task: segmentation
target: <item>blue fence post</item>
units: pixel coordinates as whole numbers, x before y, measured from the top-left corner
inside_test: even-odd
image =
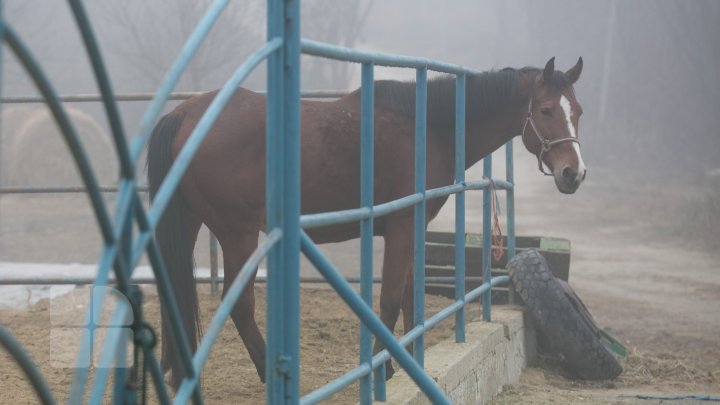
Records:
[[[456,271],[455,290],[455,300],[464,300],[465,294],[465,192],[461,191],[455,195],[455,267]],[[456,77],[456,91],[455,140],[455,184],[462,184],[465,180],[465,112],[466,76],[462,74]],[[460,343],[465,341],[465,311],[464,306],[455,313],[455,334],[456,342]]]
[[[491,238],[491,223],[492,219],[491,215],[492,207],[492,153],[483,159],[483,175],[490,183],[483,190],[483,252],[482,261],[483,283],[488,284],[491,278]],[[491,321],[491,289],[482,295],[483,320],[487,321]]]
[[[128,342],[124,341],[121,336],[119,344],[116,348],[117,352],[115,356],[118,361],[119,366],[114,369],[115,376],[114,380],[113,403],[135,403],[135,401],[127,401],[126,395],[130,395],[132,391],[126,392],[131,384],[125,379],[128,378],[127,371],[123,364],[127,354],[127,348]],[[117,218],[118,221],[123,221],[123,228],[120,240],[120,250],[118,254],[123,257],[126,263],[130,263],[132,255],[134,210],[134,200],[129,203],[128,214],[125,218]],[[95,294],[91,292],[91,300],[95,301]],[[126,299],[134,299],[134,297],[127,296]],[[136,315],[131,312],[131,319]],[[132,181],[132,178],[127,178],[128,181]],[[115,305],[121,305],[116,302]]]
[[[361,199],[360,206],[372,210],[374,203],[374,118],[374,65],[370,63],[363,63],[362,68],[361,109]],[[361,221],[361,254],[360,285],[361,295],[365,303],[372,307],[373,271],[373,217],[371,216]],[[368,327],[361,322],[360,327],[360,364],[372,364],[372,334]],[[365,405],[372,403],[372,372],[360,379],[360,404]]]
[[[267,321],[266,388],[268,404],[297,403],[299,399],[299,284],[300,151],[299,72],[300,58],[299,35],[300,23],[299,2],[295,0],[273,0],[268,3],[268,41],[278,37],[283,39],[283,45],[269,56],[268,63],[267,169],[267,225],[269,230],[277,228],[282,229],[282,239],[272,250],[268,258],[267,297]]]
[[[414,281],[413,296],[414,308],[413,327],[424,325],[425,281],[425,232],[426,210],[426,200],[424,199],[414,206],[414,260],[413,273]],[[427,122],[426,118],[427,108],[427,68],[423,67],[416,70],[416,96],[415,129],[415,193],[425,194],[426,188],[426,130]],[[413,343],[413,355],[420,367],[424,367],[424,334],[421,334]]]
[[[507,249],[508,260],[512,259],[516,253],[515,224],[514,189],[515,190],[514,170],[513,159],[513,141],[511,138],[506,145],[506,181],[513,185],[506,192],[507,225],[508,233],[507,240],[508,244]],[[509,286],[508,299],[510,304],[515,304],[515,292],[514,285],[510,281]]]

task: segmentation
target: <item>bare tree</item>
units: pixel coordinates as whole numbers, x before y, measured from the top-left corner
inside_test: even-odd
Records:
[[[97,29],[105,40],[104,46],[106,53],[131,69],[130,75],[135,79],[145,82],[144,86],[152,88],[159,82],[212,2],[211,0],[125,0],[93,3],[96,13],[105,24]],[[188,67],[179,87],[190,90],[205,90],[219,87],[229,75],[264,38],[262,23],[264,15],[257,2],[235,1],[228,5]]]
[[[365,22],[372,7],[374,0],[358,1],[334,1],[330,2],[313,0],[302,3],[302,35],[305,37],[347,47],[353,47],[360,38]],[[346,88],[350,83],[354,65],[342,62],[336,62],[315,58],[305,58],[303,62],[303,86],[314,89],[331,88]]]

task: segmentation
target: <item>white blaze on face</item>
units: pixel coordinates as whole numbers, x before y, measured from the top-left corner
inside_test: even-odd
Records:
[[[572,122],[571,118],[573,114],[572,108],[570,103],[566,96],[562,95],[560,99],[560,105],[565,115],[567,123],[569,133],[572,138],[577,138],[576,129]],[[578,159],[579,164],[578,169],[578,175],[581,176],[585,173],[586,169],[582,156],[580,151],[579,144],[575,142],[571,142],[576,152]]]

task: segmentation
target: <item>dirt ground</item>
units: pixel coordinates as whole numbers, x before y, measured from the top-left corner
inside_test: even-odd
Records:
[[[641,183],[631,188],[609,174],[590,170],[587,181],[574,196],[559,195],[551,179],[537,174],[534,160],[517,145],[517,234],[563,237],[572,240],[570,283],[598,322],[628,347],[630,355],[624,362],[625,371],[615,382],[580,382],[568,380],[553,366],[527,368],[519,385],[510,387],[493,402],[497,404],[551,404],[682,403],[678,401],[638,400],[635,395],[669,396],[710,394],[720,396],[720,256],[716,248],[720,229],[711,226],[700,233],[688,226],[704,206],[690,204],[704,199],[703,191],[692,189],[668,189]],[[97,231],[83,197],[35,196],[0,197],[0,261],[95,263],[99,250]],[[328,289],[315,287],[303,289],[302,314],[302,392],[334,378],[356,364],[357,323],[346,308]],[[231,324],[227,325],[204,373],[204,387],[209,403],[261,403],[265,386],[260,385],[250,360]],[[17,336],[39,362],[59,398],[63,397],[69,378],[67,371],[48,365],[48,301],[44,301],[26,310],[0,310],[0,320]],[[33,402],[32,395],[17,373],[4,357],[0,357],[0,403]],[[347,275],[357,275],[357,242],[324,246],[332,261]],[[480,193],[468,197],[468,232],[480,232]],[[452,201],[429,228],[448,231],[453,229]],[[202,289],[202,314],[207,323],[218,302]],[[333,398],[329,403],[355,403],[355,387]],[[157,305],[148,291],[147,318],[156,323]],[[199,266],[207,266],[207,249],[205,241],[196,249]],[[452,331],[452,321],[427,341],[430,342]],[[264,287],[257,288],[259,311],[264,307]],[[376,263],[381,263],[382,240],[376,240]],[[445,300],[428,297],[430,308],[439,308]],[[474,169],[467,178],[477,178],[481,175]],[[302,274],[314,275],[306,265]]]
[[[301,389],[304,394],[336,378],[357,366],[359,334],[357,320],[334,292],[324,287],[309,286],[302,291],[301,370],[302,374]],[[66,364],[59,359],[58,350],[63,350],[53,339],[52,306],[74,307],[82,318],[87,308],[87,289],[81,288],[70,294],[57,298],[52,304],[46,299],[26,310],[5,310],[1,312],[3,323],[21,340],[40,367],[58,399],[62,402],[66,397],[73,370],[61,367]],[[254,404],[263,403],[265,398],[265,386],[261,384],[251,361],[232,323],[227,322],[207,363],[202,380],[204,397],[207,404],[224,404],[231,403]],[[0,404],[34,403],[34,394],[23,380],[21,373],[10,361],[7,355],[3,352],[0,362],[3,371],[0,380]],[[208,326],[218,304],[218,298],[211,296],[208,286],[200,286],[201,322]],[[159,305],[154,288],[148,287],[143,289],[148,302],[144,306],[144,317],[159,331]],[[453,320],[445,321],[427,337],[427,344],[431,345],[453,334]],[[329,403],[351,404],[357,401],[357,383],[352,387],[334,396]],[[447,299],[429,296],[428,301],[428,310],[431,314],[450,303]],[[265,311],[265,287],[261,286],[256,289],[258,301],[258,311]],[[264,330],[265,320],[263,316],[258,316],[258,325]],[[73,345],[68,353],[76,354]],[[375,307],[379,304],[376,296]]]

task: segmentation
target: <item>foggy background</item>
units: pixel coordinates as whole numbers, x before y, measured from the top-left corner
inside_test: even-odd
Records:
[[[720,89],[720,2],[713,0],[677,1],[673,0],[597,1],[556,0],[548,1],[458,0],[447,2],[425,0],[361,1],[333,1],[307,0],[302,3],[302,36],[359,49],[428,57],[483,70],[530,66],[542,67],[550,57],[556,56],[556,69],[567,70],[581,55],[586,63],[575,92],[585,111],[579,131],[584,159],[589,168],[588,178],[613,189],[615,205],[635,209],[628,215],[646,215],[691,235],[702,234],[705,241],[717,240],[720,223]],[[116,92],[154,92],[185,40],[211,1],[207,0],[88,1],[86,5]],[[5,1],[6,18],[32,48],[59,94],[98,93],[85,53],[67,4],[54,0]],[[228,7],[176,89],[180,91],[203,91],[218,88],[244,59],[265,40],[265,1],[235,1]],[[302,89],[353,89],[359,85],[359,66],[303,56]],[[3,49],[3,96],[35,94],[35,90],[8,51]],[[133,136],[147,102],[120,102],[126,133]],[[108,126],[99,103],[67,104],[95,118],[104,129]],[[376,78],[414,79],[413,70],[376,68]],[[264,68],[259,68],[243,86],[257,90],[265,89]],[[20,157],[0,144],[1,158],[7,162]],[[516,154],[528,154],[519,147]],[[4,110],[18,106],[4,105]]]

